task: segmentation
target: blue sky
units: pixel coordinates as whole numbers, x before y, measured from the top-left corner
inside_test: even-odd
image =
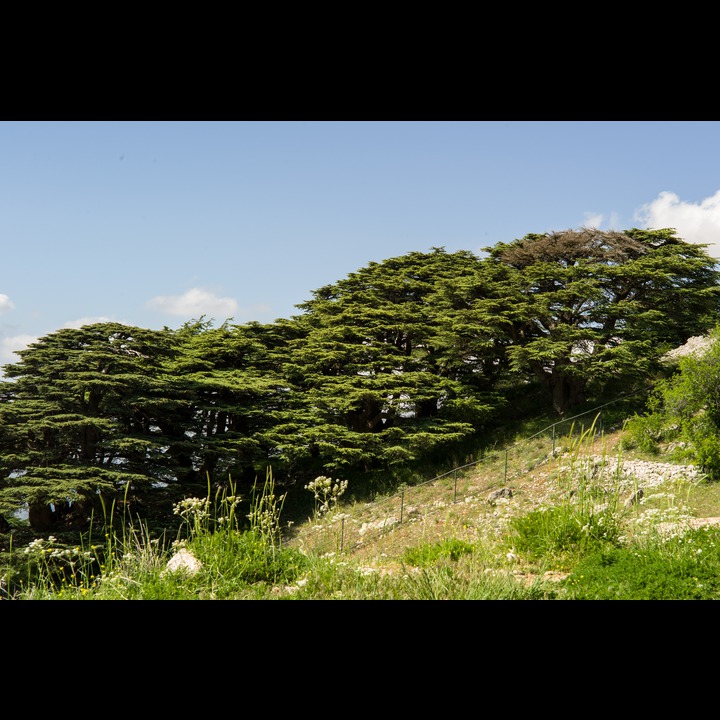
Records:
[[[295,305],[311,298],[312,291],[343,278],[369,263],[433,247],[474,252],[533,233],[588,227],[614,229],[674,227],[688,241],[711,244],[707,252],[720,260],[720,121],[0,121],[0,236],[3,240],[0,279],[0,365],[17,360],[14,351],[58,329],[107,320],[148,328],[177,327],[194,318],[268,322],[299,313]]]

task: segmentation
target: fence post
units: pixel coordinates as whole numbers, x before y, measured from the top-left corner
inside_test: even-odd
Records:
[[[505,451],[504,473],[504,484],[507,480],[508,460],[508,454],[509,450],[507,448]]]
[[[401,525],[403,520],[404,499],[404,488],[401,492],[401,500],[400,515],[400,519],[399,521]]]
[[[554,458],[555,450],[555,425],[553,425],[552,428],[552,455]]]
[[[345,518],[343,517],[341,521],[341,531],[340,548],[340,552],[343,552],[344,546],[344,532]]]
[[[457,469],[455,469],[454,472],[454,482],[453,501],[453,505],[456,501],[457,493]]]

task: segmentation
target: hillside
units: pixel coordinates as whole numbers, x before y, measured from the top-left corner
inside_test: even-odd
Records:
[[[623,448],[622,420],[604,432],[598,414],[598,426],[571,428],[563,439],[542,431],[474,464],[371,503],[342,502],[326,517],[298,525],[288,535],[288,545],[313,554],[341,553],[346,559],[383,572],[393,572],[402,566],[409,547],[442,543],[452,539],[493,549],[500,559],[505,551],[512,555],[512,520],[539,509],[572,503],[573,498],[593,496],[593,509],[602,508],[609,498],[617,505],[627,533],[632,536],[655,531],[669,533],[720,523],[720,487],[706,482],[696,466],[672,463],[667,453],[657,456]],[[666,362],[675,363],[684,356],[702,356],[712,343],[710,336],[694,336],[664,357]],[[511,572],[534,577],[533,568],[524,568],[518,557],[512,557]],[[557,569],[546,570],[547,577],[558,577]],[[590,422],[592,416],[578,416],[578,422]]]
[[[312,555],[342,558],[342,562],[359,566],[364,573],[395,574],[409,572],[408,551],[422,546],[431,547],[454,541],[482,548],[487,572],[507,573],[528,583],[540,579],[553,582],[567,577],[570,568],[565,558],[558,556],[556,566],[524,560],[513,551],[512,521],[539,509],[584,502],[592,495],[595,511],[599,512],[611,502],[622,519],[624,534],[637,538],[651,532],[678,532],[702,525],[713,525],[720,520],[720,488],[705,482],[695,466],[670,463],[666,457],[650,457],[622,450],[622,430],[617,429],[578,439],[567,438],[547,455],[547,437],[517,446],[508,472],[504,453],[459,475],[453,474],[369,503],[339,503],[337,509],[316,521],[311,520],[295,527],[286,544]]]
[[[421,599],[720,599],[720,483],[709,482],[694,465],[677,462],[672,445],[661,445],[653,455],[639,451],[623,427],[631,412],[622,400],[548,426],[542,418],[531,419],[471,463],[428,480],[370,497],[357,494],[351,483],[324,477],[296,490],[315,494],[315,508],[283,514],[283,491],[270,481],[256,498],[232,494],[207,502],[198,497],[187,498],[174,508],[188,531],[182,541],[157,542],[141,524],[122,528],[122,537],[105,534],[105,544],[76,547],[52,536],[35,539],[0,576],[0,599],[257,599],[280,600],[341,599],[359,600]],[[25,553],[37,559],[37,572],[32,573]]]

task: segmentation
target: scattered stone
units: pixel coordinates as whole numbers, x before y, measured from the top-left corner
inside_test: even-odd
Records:
[[[371,530],[384,530],[394,525],[399,523],[399,518],[391,517],[393,518],[386,518],[378,521],[362,523],[359,532],[362,535]]]
[[[629,507],[636,504],[640,502],[640,501],[644,495],[644,489],[640,488],[635,492],[625,501],[624,506]]]
[[[700,480],[704,475],[697,466],[638,460],[623,460],[619,458],[594,456],[587,459],[585,468],[589,476],[613,486],[629,488],[637,488],[641,486],[645,488],[658,486],[666,482],[683,479],[691,482]],[[573,467],[569,466],[566,471],[573,472]]]
[[[513,495],[513,491],[509,488],[501,488],[490,493],[487,499],[488,504],[492,505],[496,505],[497,500],[501,498],[505,498],[510,499]]]
[[[166,568],[166,572],[185,572],[191,575],[196,574],[202,566],[199,560],[188,550],[183,548],[178,551],[168,562]]]

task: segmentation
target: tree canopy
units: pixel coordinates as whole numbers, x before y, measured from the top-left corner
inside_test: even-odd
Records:
[[[271,466],[279,484],[304,484],[320,475],[349,478],[358,485],[389,487],[435,465],[460,464],[490,440],[505,413],[520,415],[539,386],[561,416],[581,403],[643,382],[661,370],[660,357],[667,351],[715,326],[720,315],[720,274],[703,246],[683,241],[673,229],[608,231],[585,229],[530,235],[485,249],[486,257],[436,248],[371,263],[337,282],[317,289],[293,317],[269,324],[189,321],[177,330],[156,331],[109,322],[53,332],[19,353],[20,361],[5,366],[0,396],[0,520],[25,507],[35,531],[83,521],[112,503],[168,515],[172,501],[229,478],[250,485]]]
[[[293,318],[301,332],[289,345],[285,372],[295,391],[292,423],[276,429],[287,437],[281,442],[285,457],[307,457],[309,472],[380,472],[418,462],[438,452],[451,452],[452,446],[470,435],[493,408],[486,397],[443,368],[441,334],[444,319],[438,293],[442,282],[473,276],[480,260],[469,252],[448,253],[436,247],[427,253],[415,252],[379,263],[372,263],[344,279],[314,292],[312,299],[298,306],[305,313]]]
[[[583,400],[588,390],[598,391],[613,381],[626,383],[650,374],[664,352],[683,343],[689,337],[706,331],[715,324],[720,306],[720,278],[715,261],[709,257],[703,246],[686,242],[676,236],[674,229],[613,231],[584,230],[532,234],[508,244],[500,243],[489,249],[489,264],[501,264],[511,271],[500,280],[512,309],[507,352],[512,368],[532,371],[551,391],[555,409],[562,414]]]
[[[176,469],[167,450],[168,439],[158,429],[164,418],[183,411],[184,400],[177,382],[165,373],[164,362],[174,354],[175,346],[170,335],[114,323],[103,323],[75,329],[62,329],[37,341],[19,353],[20,362],[4,366],[7,379],[2,384],[3,401],[0,405],[0,466],[5,474],[0,495],[0,513],[27,503],[31,524],[37,528],[50,528],[59,518],[70,514],[78,522],[94,509],[100,510],[100,499],[117,500],[129,485],[138,497],[154,483],[173,480]]]

